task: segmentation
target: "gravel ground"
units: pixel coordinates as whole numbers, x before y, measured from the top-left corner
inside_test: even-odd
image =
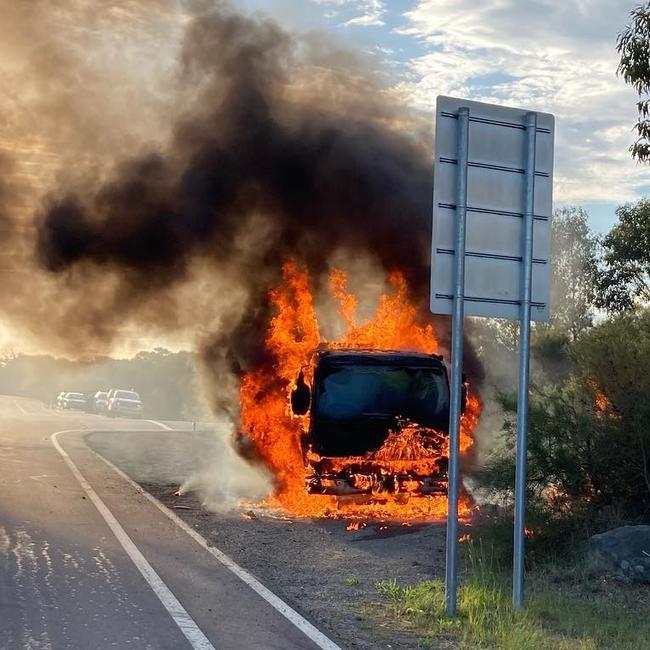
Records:
[[[445,526],[440,523],[403,525],[398,522],[367,522],[366,527],[356,531],[346,531],[346,521],[326,519],[300,519],[260,510],[238,509],[228,512],[213,512],[204,507],[198,494],[191,491],[178,497],[175,493],[190,467],[195,468],[214,452],[214,434],[190,432],[163,432],[145,435],[128,432],[117,434],[92,433],[87,439],[90,446],[119,466],[203,535],[206,539],[260,579],[264,584],[333,638],[343,647],[366,650],[382,648],[416,648],[417,640],[407,632],[395,629],[388,621],[366,617],[372,605],[382,599],[375,587],[376,581],[395,578],[401,585],[444,575]]]

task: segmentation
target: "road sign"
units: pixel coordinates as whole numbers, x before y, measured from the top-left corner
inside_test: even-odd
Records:
[[[554,121],[553,115],[439,96],[437,103],[430,305],[434,313],[452,314],[451,387],[449,438],[446,594],[446,610],[449,617],[456,614],[458,530],[459,452],[462,384],[463,322],[465,315],[520,319],[514,538],[513,561],[513,604],[518,610],[523,604],[524,565],[524,534],[530,340],[530,319],[545,320],[549,317],[550,227],[552,204]]]
[[[520,309],[523,218],[526,159],[526,115],[530,111],[439,96],[436,114],[431,281],[431,312],[451,315],[453,309],[456,206],[457,202],[459,111],[460,106],[469,108],[466,216],[465,285],[464,315],[518,319]],[[550,223],[552,200],[554,117],[546,113],[537,113],[534,200],[532,299],[531,319],[548,320],[549,281]]]

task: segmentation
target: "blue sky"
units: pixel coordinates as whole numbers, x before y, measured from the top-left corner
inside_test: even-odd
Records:
[[[615,207],[645,195],[650,187],[650,168],[630,160],[628,148],[633,139],[636,94],[615,75],[617,63],[615,41],[636,2],[616,0],[395,0],[244,0],[245,9],[271,15],[287,29],[301,31],[316,29],[329,33],[348,47],[375,57],[389,73],[395,91],[410,105],[432,112],[438,93],[553,112],[557,123],[555,205],[580,204],[590,211],[592,227],[599,232],[607,231],[615,221]]]

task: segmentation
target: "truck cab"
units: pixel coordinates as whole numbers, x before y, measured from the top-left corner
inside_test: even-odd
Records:
[[[291,397],[292,411],[298,415],[309,415],[308,425],[303,433],[302,444],[307,471],[307,488],[310,493],[331,494],[347,494],[409,491],[423,493],[446,492],[447,453],[446,442],[448,434],[450,393],[446,368],[440,355],[398,351],[345,349],[328,349],[316,354],[312,367],[301,370]],[[310,386],[305,379],[305,374],[313,378]]]

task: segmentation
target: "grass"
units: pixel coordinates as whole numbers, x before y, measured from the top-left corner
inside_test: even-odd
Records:
[[[453,620],[445,618],[444,583],[439,580],[426,581],[414,586],[400,586],[393,580],[379,582],[376,587],[387,599],[387,614],[415,632],[421,638],[420,647],[469,649],[492,648],[501,650],[646,650],[650,645],[649,597],[647,588],[626,586],[590,575],[588,565],[555,565],[537,569],[528,577],[526,606],[523,612],[515,612],[511,605],[511,588],[508,575],[501,569],[490,547],[486,547],[479,541],[465,544],[467,571],[458,593],[459,617]]]

